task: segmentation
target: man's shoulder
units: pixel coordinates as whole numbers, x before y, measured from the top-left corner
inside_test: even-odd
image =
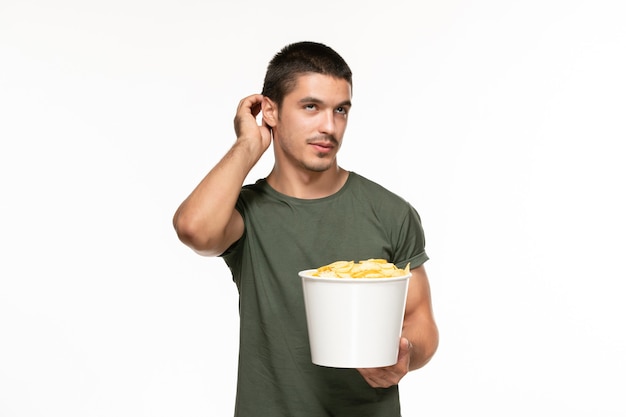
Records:
[[[268,189],[267,183],[265,179],[258,179],[256,182],[252,183],[245,184],[241,187],[239,199],[247,200],[252,199],[256,199],[266,194]]]
[[[352,187],[373,197],[383,198],[386,200],[392,200],[405,201],[405,199],[396,193],[390,190],[386,187],[375,181],[355,172],[351,172],[351,179]]]
[[[267,181],[263,178],[261,178],[252,183],[248,183],[243,185],[241,188],[241,192],[248,191],[257,192],[261,190],[265,187]]]

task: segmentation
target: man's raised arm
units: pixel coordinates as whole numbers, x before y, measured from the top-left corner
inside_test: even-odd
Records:
[[[173,225],[180,240],[200,254],[207,256],[218,256],[243,235],[243,220],[235,208],[236,202],[245,178],[271,144],[271,132],[264,122],[260,127],[255,119],[261,110],[263,95],[257,94],[246,97],[240,101],[234,121],[237,138],[236,142],[226,154],[202,180],[178,208],[173,219]]]

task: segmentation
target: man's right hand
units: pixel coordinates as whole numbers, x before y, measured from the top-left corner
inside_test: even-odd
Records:
[[[258,146],[259,156],[267,150],[271,142],[272,134],[270,128],[263,120],[259,126],[256,119],[262,108],[263,96],[260,94],[254,94],[245,98],[240,101],[234,121],[234,126],[238,143],[245,143],[254,149]]]

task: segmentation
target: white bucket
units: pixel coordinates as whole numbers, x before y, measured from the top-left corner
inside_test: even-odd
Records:
[[[311,275],[316,269],[298,272],[302,280],[312,363],[319,365],[340,368],[368,368],[394,365],[397,360],[410,274],[399,277],[377,278],[347,278],[315,277]]]

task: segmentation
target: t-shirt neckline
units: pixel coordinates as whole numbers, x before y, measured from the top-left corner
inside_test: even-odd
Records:
[[[343,194],[353,180],[355,173],[351,171],[348,171],[348,178],[341,188],[336,192],[327,196],[318,198],[308,199],[294,197],[280,192],[276,190],[267,182],[267,178],[264,178],[257,180],[256,185],[262,188],[266,193],[282,200],[285,200],[302,204],[312,204],[331,200],[337,198]]]

